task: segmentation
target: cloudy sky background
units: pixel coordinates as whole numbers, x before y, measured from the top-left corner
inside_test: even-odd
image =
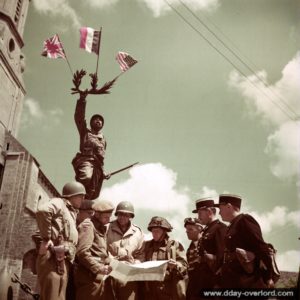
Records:
[[[146,232],[147,224],[153,215],[166,216],[174,227],[173,236],[187,245],[182,219],[192,214],[196,199],[207,196],[217,197],[218,193],[229,192],[243,196],[243,211],[253,214],[260,223],[266,241],[273,243],[278,252],[278,261],[281,269],[297,271],[300,261],[299,242],[299,177],[300,53],[299,22],[300,4],[298,0],[230,0],[226,1],[210,0],[108,0],[69,1],[65,0],[32,0],[30,6],[24,35],[26,60],[25,82],[27,89],[19,138],[41,164],[41,168],[59,190],[65,182],[73,179],[74,174],[70,163],[78,148],[78,136],[73,120],[76,96],[70,94],[71,74],[65,61],[47,59],[40,56],[43,41],[58,32],[73,70],[84,68],[88,73],[96,71],[96,56],[79,49],[79,30],[80,26],[103,27],[99,72],[99,85],[113,78],[121,72],[114,58],[118,51],[126,51],[138,60],[138,64],[119,78],[110,95],[88,96],[87,119],[94,113],[102,113],[105,119],[104,133],[108,141],[105,169],[109,172],[137,161],[139,165],[127,172],[116,175],[104,184],[102,196],[117,203],[123,200],[133,201],[136,211],[135,222]],[[81,87],[90,85],[87,75]]]

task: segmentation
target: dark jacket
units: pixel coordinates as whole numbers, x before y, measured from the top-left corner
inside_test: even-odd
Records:
[[[241,214],[235,217],[228,228],[225,238],[225,244],[224,263],[222,267],[221,277],[222,287],[233,287],[240,288],[244,287],[251,288],[261,288],[265,287],[262,277],[261,269],[259,267],[260,260],[264,263],[267,269],[265,280],[271,279],[272,260],[270,256],[268,244],[263,239],[260,226],[254,218],[247,214]],[[254,269],[252,273],[247,273],[238,259],[236,252],[237,247],[238,248],[249,251],[255,255],[254,264]]]

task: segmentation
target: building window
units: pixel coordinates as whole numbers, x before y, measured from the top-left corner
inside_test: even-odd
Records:
[[[18,0],[17,2],[15,15],[14,19],[16,23],[18,22],[20,17],[22,4],[22,0]]]

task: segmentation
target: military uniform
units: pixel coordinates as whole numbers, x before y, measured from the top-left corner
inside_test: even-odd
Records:
[[[259,267],[259,261],[262,260],[267,268],[265,280],[271,279],[272,260],[269,253],[269,246],[264,242],[259,224],[257,222],[253,217],[247,214],[240,214],[234,218],[229,227],[225,237],[225,244],[224,263],[221,270],[221,286],[225,288],[265,288],[266,286],[262,277],[261,271]],[[242,264],[239,260],[237,254],[236,249],[242,249],[246,251],[249,251],[255,255],[254,261],[252,263],[254,268],[249,273],[245,271]]]
[[[58,274],[57,263],[54,253],[50,253],[50,248],[44,255],[38,254],[37,267],[38,281],[40,285],[40,290],[41,300],[64,300],[65,296],[68,279],[68,273],[71,261],[72,263],[75,256],[75,249],[78,239],[78,233],[76,229],[76,216],[77,212],[67,199],[54,198],[47,203],[41,206],[36,213],[36,217],[41,236],[44,241],[52,240],[55,246],[58,244],[61,236],[63,240],[62,243],[68,250],[67,254],[67,259],[62,261],[61,268],[62,266],[63,274]]]
[[[73,166],[76,174],[76,180],[84,185],[87,193],[86,198],[91,200],[96,199],[99,195],[101,190],[102,184],[104,177],[103,167],[104,163],[105,152],[107,143],[102,133],[94,134],[87,126],[85,118],[86,102],[85,98],[80,98],[77,102],[74,118],[80,137],[80,152],[76,154],[75,158],[72,161]],[[103,121],[104,122],[103,118],[100,116]]]
[[[76,299],[79,300],[87,299],[91,300],[102,299],[114,299],[107,281],[103,281],[103,276],[99,272],[104,265],[109,263],[106,240],[106,227],[94,218],[85,220],[78,226],[79,238],[76,254],[76,265],[74,274],[76,289]]]
[[[145,242],[145,261],[160,260],[165,260],[174,259],[177,264],[177,268],[173,270],[167,270],[164,281],[161,282],[157,281],[151,281],[145,282],[144,295],[143,299],[147,299],[150,300],[154,299],[159,300],[166,300],[185,299],[185,280],[187,272],[187,263],[184,249],[182,245],[178,242],[171,239],[167,236],[163,241],[157,242],[153,240]]]
[[[117,220],[110,223],[107,234],[107,239],[108,251],[114,258],[122,260],[122,257],[130,256],[136,259],[140,257],[143,244],[144,237],[141,229],[137,226],[131,223],[128,229],[125,233],[122,232],[118,224]],[[131,300],[133,299],[137,299],[137,291],[138,287],[136,282],[131,282],[125,283],[115,279],[111,280],[115,296],[118,300],[127,299]]]
[[[204,275],[202,273],[201,275],[200,254],[199,256],[200,250],[200,242],[202,234],[203,233],[199,231],[199,235],[200,235],[199,239],[195,241],[193,239],[191,242],[188,248],[186,253],[188,266],[188,283],[186,293],[186,299],[191,300],[197,299],[198,298],[200,294],[201,286],[199,288],[199,278]],[[187,218],[186,217],[184,226],[185,225],[201,226],[201,227],[203,231],[203,227],[201,225],[199,220],[195,218]]]

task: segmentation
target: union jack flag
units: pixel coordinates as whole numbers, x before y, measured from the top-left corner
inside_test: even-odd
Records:
[[[136,60],[129,55],[128,53],[122,52],[118,52],[116,59],[119,64],[122,71],[124,72],[131,68],[131,67],[137,63],[137,60]]]
[[[44,46],[43,51],[41,54],[41,55],[46,57],[55,59],[57,58],[61,58],[66,59],[66,55],[61,42],[58,35],[56,33],[54,36],[44,41]]]

